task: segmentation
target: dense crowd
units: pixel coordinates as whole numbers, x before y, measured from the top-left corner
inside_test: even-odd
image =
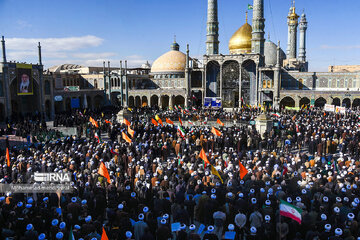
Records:
[[[71,172],[73,193],[30,194],[10,193],[0,194],[0,219],[1,239],[70,239],[72,233],[76,239],[100,239],[104,229],[109,239],[161,240],[170,239],[186,240],[205,239],[225,239],[231,237],[235,239],[302,239],[306,240],[321,239],[357,239],[360,235],[358,222],[360,218],[359,210],[360,136],[358,112],[349,112],[344,115],[329,113],[314,109],[308,109],[295,112],[266,113],[274,122],[272,129],[262,136],[253,125],[240,125],[233,122],[255,120],[260,113],[260,109],[246,110],[242,109],[234,112],[197,110],[161,111],[157,109],[132,109],[132,117],[127,120],[132,124],[117,123],[111,113],[77,112],[70,115],[64,114],[56,116],[56,125],[81,127],[80,135],[47,141],[21,149],[10,149],[10,168],[7,164],[5,154],[1,157],[0,184],[32,183],[34,172]],[[279,214],[280,199],[298,208],[302,217],[301,224]],[[227,122],[226,127],[216,125],[222,136],[215,135],[207,122],[218,119]],[[179,122],[171,124],[165,122],[166,118],[178,120],[179,116],[182,120],[194,122],[182,127],[184,134],[179,131]],[[109,174],[109,181],[97,172],[103,162]],[[241,179],[240,163],[248,170],[247,174]],[[107,133],[109,140],[105,141],[94,136]],[[207,154],[208,164],[199,156],[202,150]],[[89,115],[97,121],[98,127],[89,122]],[[152,120],[161,118],[163,123],[156,126]],[[123,132],[131,139],[131,143],[123,138]],[[17,129],[21,129],[23,124],[18,122]],[[130,130],[136,133],[131,137]]]

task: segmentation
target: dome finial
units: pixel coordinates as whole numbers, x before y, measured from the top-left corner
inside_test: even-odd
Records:
[[[270,41],[270,31],[268,34],[268,41]]]
[[[248,23],[248,11],[246,11],[246,23]]]
[[[174,43],[176,43],[176,35],[174,35]]]

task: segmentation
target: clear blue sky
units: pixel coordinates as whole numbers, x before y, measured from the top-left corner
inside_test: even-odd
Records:
[[[6,36],[8,59],[29,62],[37,62],[37,52],[36,42],[40,39],[44,48],[43,61],[46,67],[63,63],[75,63],[87,65],[99,65],[104,59],[111,60],[114,65],[118,65],[119,59],[128,59],[132,66],[138,66],[146,60],[153,61],[159,56],[168,50],[175,34],[183,52],[186,44],[190,43],[190,52],[192,56],[199,57],[205,53],[206,23],[207,0],[183,0],[179,1],[167,0],[54,0],[0,0],[0,34]],[[304,8],[309,24],[307,38],[307,54],[310,64],[310,71],[326,71],[329,64],[360,64],[360,30],[358,26],[359,18],[360,1],[356,0],[339,1],[335,0],[296,0],[297,14],[301,15]],[[244,23],[247,6],[252,0],[219,0],[220,44],[220,53],[228,54],[228,42],[233,33]],[[273,42],[281,41],[282,48],[286,50],[287,32],[286,18],[291,2],[290,0],[265,0],[266,36],[269,32]],[[250,10],[249,17],[250,25],[252,16]]]

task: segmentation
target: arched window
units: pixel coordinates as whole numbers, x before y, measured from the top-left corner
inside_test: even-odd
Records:
[[[265,90],[266,86],[266,80],[263,80],[263,87]]]
[[[320,79],[316,79],[316,86],[314,87],[319,88],[320,87],[319,80]]]
[[[303,79],[299,79],[298,87],[299,89],[303,89]]]
[[[98,85],[97,80],[94,80],[94,88],[97,89],[98,87]]]
[[[267,88],[271,88],[271,80],[267,80]]]
[[[332,86],[332,80],[330,78],[328,81],[328,88],[331,88]]]
[[[343,87],[348,88],[348,79],[345,79],[345,86]]]
[[[47,79],[45,82],[44,91],[45,91],[45,95],[50,95],[51,94],[50,83]]]
[[[340,86],[340,80],[338,78],[336,87],[339,88]]]

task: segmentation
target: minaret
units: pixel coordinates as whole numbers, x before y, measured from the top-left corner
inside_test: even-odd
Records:
[[[218,9],[217,0],[208,0],[207,24],[207,31],[206,50],[206,54],[209,55],[219,54],[219,41],[218,39],[219,35],[218,31],[219,29],[218,24],[219,26],[218,17]]]
[[[252,30],[253,28],[252,35],[252,53],[255,53],[263,55],[264,53],[264,44],[265,40],[264,36],[265,32],[264,29],[265,29],[264,8],[264,0],[254,0],[253,3],[253,11]]]
[[[185,97],[185,107],[188,107],[189,101],[191,99],[190,94],[191,96],[191,84],[190,71],[190,67],[189,60],[190,62],[189,51],[189,44],[187,44],[186,57],[185,77],[185,86],[186,90]]]
[[[288,59],[296,59],[297,57],[297,34],[298,20],[299,16],[295,13],[295,2],[294,0],[292,8],[292,12],[288,18],[288,25],[290,29],[289,36],[290,34],[290,45]]]
[[[300,36],[299,53],[299,61],[306,62],[306,35],[307,25],[307,21],[305,13],[303,13],[301,17],[299,26],[300,32]]]
[[[280,41],[278,41],[277,50],[277,61],[275,66],[274,75],[274,93],[273,91],[274,103],[273,105],[276,110],[280,109],[279,108],[280,95],[281,81],[281,65],[280,54]]]
[[[289,58],[290,46],[290,26],[289,22],[290,16],[292,12],[292,7],[290,7],[288,16],[287,16],[288,32],[288,36],[287,47],[286,54],[287,58]]]

